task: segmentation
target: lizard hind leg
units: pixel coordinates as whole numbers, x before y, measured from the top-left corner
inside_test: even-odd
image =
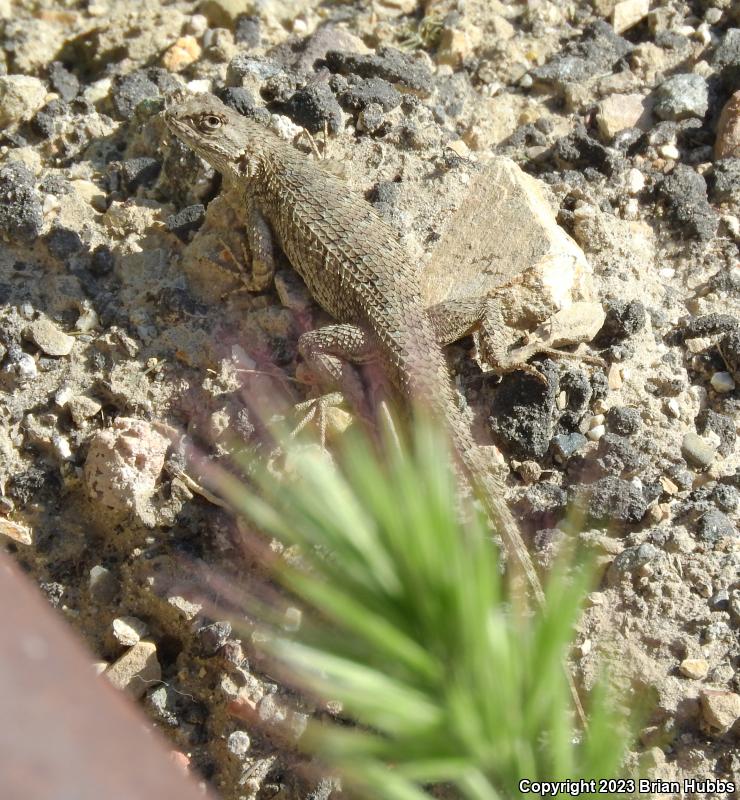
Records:
[[[345,399],[353,410],[366,422],[371,417],[361,379],[352,363],[366,363],[373,359],[374,349],[369,336],[362,328],[349,324],[333,324],[302,334],[299,339],[298,350],[304,360],[304,368],[299,371],[299,377],[304,382],[316,385],[323,393],[318,397],[296,406],[298,412],[307,412],[291,436],[299,431],[317,415],[321,439],[324,446],[326,423],[326,410]]]

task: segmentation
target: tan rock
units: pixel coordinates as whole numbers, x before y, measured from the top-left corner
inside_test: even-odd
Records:
[[[723,108],[718,122],[714,153],[716,159],[729,158],[740,158],[740,89],[732,95]]]
[[[639,94],[612,94],[602,100],[599,104],[596,120],[602,140],[610,141],[616,134],[625,129],[637,127],[644,130],[650,127],[651,114],[648,99]]]
[[[200,45],[195,37],[191,35],[187,35],[180,38],[170,47],[165,52],[162,57],[162,64],[165,69],[172,72],[178,72],[193,63],[200,57],[202,50]]]
[[[2,75],[0,79],[0,127],[30,120],[46,101],[47,92],[44,83],[37,78],[25,75]]]
[[[75,339],[61,331],[50,319],[42,318],[31,323],[24,332],[25,336],[36,344],[46,355],[59,357],[69,355],[74,345]]]
[[[699,680],[704,678],[708,674],[709,668],[708,662],[704,659],[696,659],[688,658],[683,660],[679,666],[679,670],[684,677]]]
[[[17,543],[30,546],[33,542],[32,530],[28,526],[0,517],[0,535],[8,538]]]
[[[612,14],[612,24],[617,34],[619,34],[629,29],[646,17],[649,11],[649,0],[624,0],[615,5]]]
[[[520,321],[539,324],[557,312],[580,300],[591,301],[593,297],[592,271],[581,249],[557,223],[541,182],[524,173],[510,158],[498,157],[471,178],[462,204],[450,217],[423,277],[423,294],[428,305],[452,299],[490,296],[516,282],[517,292],[505,292],[506,316],[510,325]]]
[[[709,728],[720,733],[725,733],[731,729],[740,717],[740,695],[732,692],[716,689],[705,689],[700,696],[701,708],[703,719]]]
[[[109,667],[104,674],[116,688],[125,691],[135,698],[141,697],[152,685],[161,680],[161,669],[157,657],[156,645],[150,641],[139,641],[128,650]]]
[[[77,427],[82,427],[86,421],[94,416],[101,410],[102,406],[98,401],[83,395],[76,395],[69,399],[66,405],[74,422]]]
[[[84,468],[84,478],[89,497],[102,508],[121,516],[132,513],[138,516],[145,525],[155,524],[155,516],[151,503],[156,490],[170,440],[145,421],[130,418],[118,417],[112,427],[101,431],[92,438]]]

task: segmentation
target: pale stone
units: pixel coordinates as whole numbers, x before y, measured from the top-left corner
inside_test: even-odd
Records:
[[[119,643],[125,646],[132,646],[139,642],[148,632],[148,626],[144,621],[132,616],[126,616],[114,619],[112,625],[113,635]]]
[[[740,716],[740,695],[728,691],[707,689],[702,692],[700,697],[703,719],[710,729],[715,730],[720,733],[726,733],[734,726]]]
[[[723,108],[717,126],[717,134],[714,149],[714,155],[716,159],[731,158],[740,158],[740,89],[732,95]]]
[[[78,395],[70,398],[67,403],[67,407],[77,428],[83,426],[87,420],[95,416],[101,410],[102,406],[100,402],[82,395]]]
[[[151,504],[164,463],[170,440],[145,421],[131,418],[119,417],[113,423],[112,427],[98,432],[91,442],[84,468],[84,477],[88,495],[99,506],[117,515],[133,513],[139,516],[144,524],[153,525],[156,519]]]
[[[178,72],[196,61],[200,56],[202,51],[200,45],[195,37],[191,35],[187,35],[179,38],[166,50],[162,57],[162,64],[165,69],[172,72]]]
[[[649,11],[649,0],[624,0],[615,4],[612,16],[612,24],[615,31],[619,34],[629,29],[646,17]]]
[[[700,680],[704,678],[708,674],[709,668],[708,662],[704,659],[696,659],[688,658],[683,660],[679,666],[679,669],[682,675],[688,678]]]
[[[423,296],[427,305],[455,299],[494,297],[501,302],[502,312],[511,329],[530,330],[578,301],[592,302],[594,295],[592,271],[581,249],[557,223],[542,182],[524,173],[510,158],[497,157],[470,178],[461,206],[449,216],[439,242],[423,275]],[[516,292],[508,289],[515,284]]]
[[[25,75],[2,75],[0,79],[0,127],[14,124],[30,120],[35,114],[46,102],[47,92],[45,84],[37,78]]]
[[[23,524],[14,522],[0,516],[0,536],[4,536],[20,544],[29,545],[33,543],[32,531],[29,527]]]
[[[26,337],[32,341],[47,355],[59,357],[69,355],[74,345],[74,338],[64,333],[50,319],[42,318],[32,323],[24,332]]]
[[[718,371],[713,374],[710,382],[713,388],[719,393],[728,393],[734,391],[736,385],[730,373],[725,371]]]
[[[651,116],[650,105],[646,97],[639,94],[612,94],[602,100],[599,104],[596,119],[600,134],[605,141],[609,141],[618,133],[623,130],[636,127],[645,130],[649,128]]]
[[[157,657],[156,645],[150,641],[139,641],[128,650],[107,669],[104,674],[116,688],[123,690],[135,698],[141,697],[154,684],[161,680],[161,669]]]

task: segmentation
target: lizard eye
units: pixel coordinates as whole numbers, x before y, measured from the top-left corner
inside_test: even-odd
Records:
[[[198,127],[205,133],[212,133],[219,129],[223,124],[223,120],[220,116],[213,114],[204,114],[198,121]]]

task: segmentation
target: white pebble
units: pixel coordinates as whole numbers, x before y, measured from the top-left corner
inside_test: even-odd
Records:
[[[645,187],[645,179],[643,173],[639,170],[635,168],[631,168],[626,175],[626,189],[631,194],[637,194]]]
[[[604,435],[606,431],[605,426],[602,424],[594,427],[589,430],[586,434],[587,438],[593,441],[597,441],[601,439]]]
[[[661,156],[667,159],[678,160],[680,156],[680,153],[677,147],[673,144],[669,143],[670,144],[665,144],[659,147],[658,151]]]
[[[676,398],[670,398],[665,402],[666,413],[673,418],[678,419],[681,414],[680,404]]]
[[[719,371],[714,373],[710,381],[713,388],[720,393],[725,393],[732,392],[735,388],[735,383],[729,372],[723,371]]]
[[[212,84],[210,80],[204,79],[199,80],[193,80],[187,83],[186,87],[190,92],[198,94],[210,93]]]
[[[208,28],[208,20],[203,14],[194,14],[188,21],[186,27],[186,31],[196,36],[202,35]]]
[[[675,275],[675,269],[668,267],[659,270],[660,277],[667,279],[672,279]]]

